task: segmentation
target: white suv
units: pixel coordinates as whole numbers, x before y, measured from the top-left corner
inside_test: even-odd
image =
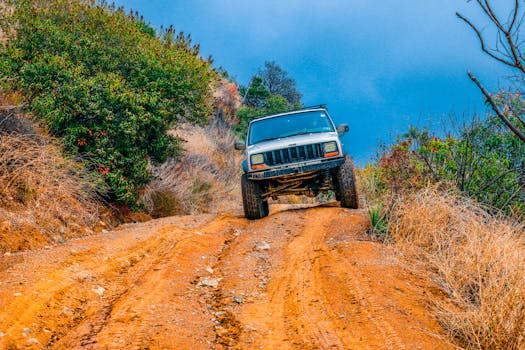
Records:
[[[244,212],[247,219],[257,219],[267,216],[269,212],[268,199],[284,195],[297,194],[312,196],[333,191],[343,207],[358,208],[358,201],[352,160],[344,154],[339,135],[348,131],[348,127],[345,123],[336,128],[327,110],[324,105],[279,114],[256,117],[249,124],[246,142],[236,142],[234,148],[245,151],[246,159],[243,163],[242,188]]]

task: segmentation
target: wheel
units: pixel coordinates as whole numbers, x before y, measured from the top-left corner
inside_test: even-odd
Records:
[[[268,216],[269,212],[269,208],[268,201],[262,200],[261,195],[261,188],[258,182],[254,181],[248,179],[246,174],[243,174],[242,177],[241,182],[243,201],[244,212],[246,218],[251,220],[258,219]]]
[[[358,197],[357,193],[353,162],[350,158],[346,157],[344,162],[338,169],[336,176],[336,180],[337,196],[339,200],[342,207],[354,209],[358,209]]]

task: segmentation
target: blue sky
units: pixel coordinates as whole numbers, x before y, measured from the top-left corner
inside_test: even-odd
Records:
[[[246,85],[254,73],[267,61],[275,61],[295,79],[305,105],[326,103],[336,122],[350,124],[350,132],[344,139],[347,150],[361,166],[374,156],[379,141],[389,141],[406,130],[409,124],[441,128],[443,117],[452,113],[460,116],[486,112],[479,90],[467,78],[466,71],[471,69],[490,90],[504,87],[503,76],[510,72],[481,53],[475,34],[455,17],[455,12],[459,11],[483,26],[488,24],[474,3],[461,0],[326,0],[322,1],[304,0],[196,0],[190,1],[146,0],[118,0],[117,4],[138,11],[155,27],[174,25],[176,30],[191,34],[194,42],[200,44],[202,56],[212,55],[216,66],[222,66],[241,84]],[[507,15],[506,8],[500,7],[501,14]],[[498,6],[504,6],[502,0],[498,0]]]

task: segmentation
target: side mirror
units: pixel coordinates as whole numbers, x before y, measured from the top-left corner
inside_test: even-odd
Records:
[[[336,129],[339,134],[343,134],[349,131],[349,128],[348,124],[342,124],[338,125]]]
[[[244,142],[240,141],[236,141],[234,144],[234,148],[237,150],[245,150],[246,148],[246,146]]]

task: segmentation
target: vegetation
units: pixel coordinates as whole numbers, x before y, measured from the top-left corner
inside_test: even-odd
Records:
[[[297,89],[295,80],[289,77],[287,72],[274,62],[265,62],[264,68],[252,77],[248,87],[241,86],[239,90],[243,100],[243,106],[238,110],[237,115],[239,122],[235,129],[240,136],[244,137],[247,131],[249,121],[252,116],[282,112],[301,107],[301,95]]]
[[[278,64],[272,61],[268,61],[264,63],[264,68],[259,70],[257,74],[252,77],[251,85],[241,88],[241,93],[245,98],[245,105],[252,107],[262,108],[267,107],[268,99],[273,96],[280,96],[291,106],[299,106],[301,103],[301,95],[297,90],[295,84],[295,80],[289,77],[287,72],[282,69]]]
[[[219,119],[214,119],[209,126],[204,127],[187,124],[181,125],[174,133],[187,140],[184,155],[177,161],[172,160],[153,167],[154,177],[146,187],[141,197],[147,211],[154,217],[185,214],[196,214],[206,212],[218,212],[240,207],[241,203],[240,192],[240,172],[242,155],[231,147],[235,140],[230,127]]]
[[[460,346],[470,349],[522,349],[525,344],[525,313],[522,306],[525,295],[525,279],[522,274],[525,249],[523,221],[525,217],[525,181],[524,177],[525,144],[494,115],[483,121],[477,121],[460,129],[455,136],[438,137],[429,131],[411,127],[394,145],[384,148],[375,164],[370,164],[359,171],[361,190],[368,203],[372,235],[392,244],[407,256],[439,285],[449,298],[431,301],[440,322]]]
[[[0,48],[0,79],[6,92],[23,94],[25,108],[48,126],[53,135],[60,137],[69,153],[80,157],[88,168],[102,176],[109,188],[108,198],[137,208],[140,189],[146,185],[151,176],[148,170],[148,163],[160,163],[181,153],[180,141],[166,132],[180,120],[203,125],[210,110],[210,85],[217,75],[210,67],[212,61],[199,58],[199,46],[193,46],[190,37],[175,33],[171,27],[158,34],[140,18],[110,6],[77,0],[32,1],[28,0],[9,0],[5,3],[13,9],[10,15],[1,17],[0,27],[9,39]]]
[[[240,157],[231,148],[233,141],[230,128],[241,96],[244,104],[237,112],[236,133],[244,135],[251,116],[301,107],[301,96],[293,79],[276,62],[266,62],[245,88],[223,83],[221,94],[230,96],[220,107],[228,113],[209,124],[207,117],[211,111],[211,87],[218,77],[209,60],[203,60],[189,37],[170,28],[157,32],[136,14],[128,14],[103,2],[75,0],[4,0],[0,5],[4,11],[0,19],[0,86],[57,138],[0,129],[0,253],[26,249],[92,232],[88,227],[104,226],[97,202],[97,193],[136,209],[141,203],[153,217],[218,210],[234,203],[238,205]],[[523,275],[524,238],[525,202],[525,122],[525,100],[519,92],[505,91],[490,95],[471,73],[470,78],[478,85],[495,114],[442,136],[425,129],[412,127],[391,146],[383,148],[376,162],[360,170],[360,187],[368,202],[372,234],[408,252],[415,265],[420,264],[450,298],[434,303],[440,322],[461,345],[473,349],[522,349],[525,345],[525,279]],[[521,15],[518,1],[506,25],[493,14],[489,1],[476,1],[494,25],[501,41],[499,50],[488,50],[481,32],[465,16],[457,15],[477,33],[483,50],[494,59],[516,69],[518,86],[523,83],[525,68],[518,38]],[[185,155],[181,154],[183,141],[187,141]],[[5,118],[9,112],[4,108],[0,117]],[[61,154],[64,147],[72,157]]]
[[[384,149],[376,166],[369,166],[365,171],[372,198],[379,198],[386,194],[395,194],[420,189],[433,184],[439,184],[445,188],[453,188],[462,194],[470,197],[487,206],[492,213],[499,210],[519,220],[525,219],[525,148],[524,127],[525,101],[520,92],[501,91],[496,94],[489,94],[473,74],[469,72],[470,78],[481,90],[494,114],[483,121],[476,121],[471,125],[455,130],[455,136],[438,137],[427,130],[420,130],[413,127],[390,148]],[[523,78],[525,63],[522,56],[522,42],[519,38],[523,14],[520,3],[516,1],[506,23],[496,15],[490,1],[476,1],[477,6],[486,14],[493,33],[499,39],[495,48],[490,48],[485,39],[486,32],[482,32],[469,19],[458,13],[458,17],[474,30],[481,44],[482,51],[495,60],[514,69],[517,73],[515,80],[519,89],[523,83]]]
[[[385,150],[378,161],[377,166],[368,168],[368,175],[374,184],[375,197],[387,194],[397,194],[420,189],[436,184],[448,189],[452,188],[490,207],[493,212],[500,210],[517,218],[525,218],[525,180],[523,176],[525,165],[525,144],[505,128],[497,118],[490,117],[486,120],[474,122],[470,125],[461,129],[458,137],[449,136],[442,138],[435,136],[428,130],[421,130],[413,127],[399,139],[397,143]]]
[[[81,164],[65,157],[62,153],[62,146],[58,140],[44,135],[37,135],[32,124],[13,110],[0,93],[0,255],[9,252],[21,251],[55,243],[61,243],[66,239],[87,234],[98,225],[106,225],[100,211],[96,194],[103,182],[96,173],[87,173]]]
[[[362,192],[367,198],[373,234],[393,244],[403,252],[441,287],[449,299],[432,300],[439,321],[461,347],[469,349],[523,349],[525,345],[525,280],[523,274],[525,247],[525,136],[525,102],[520,91],[525,71],[521,48],[520,29],[523,13],[517,0],[506,24],[494,14],[490,1],[475,1],[488,17],[499,41],[495,49],[489,48],[481,31],[463,15],[457,15],[474,30],[482,45],[482,50],[492,58],[516,70],[515,80],[518,92],[502,91],[490,94],[470,71],[468,76],[480,89],[494,113],[483,120],[475,120],[469,125],[461,127],[446,136],[439,136],[431,131],[412,127],[391,146],[382,148],[376,163],[368,165],[359,172]]]
[[[413,265],[422,268],[442,289],[450,299],[436,299],[432,301],[440,323],[461,346],[470,349],[503,349],[516,350],[525,348],[525,277],[523,273],[525,248],[525,231],[524,227],[503,217],[490,214],[473,201],[463,197],[429,189],[425,189],[407,196],[392,209],[390,222],[391,236],[397,248],[402,250],[413,259]]]

